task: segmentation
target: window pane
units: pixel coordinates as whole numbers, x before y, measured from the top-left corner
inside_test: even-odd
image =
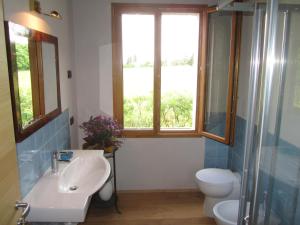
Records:
[[[199,14],[195,13],[166,13],[162,15],[161,34],[161,116],[161,130],[195,130],[195,121],[196,115],[198,62],[199,22]]]
[[[225,137],[227,104],[228,88],[230,51],[231,29],[232,14],[223,14],[215,13],[209,15],[208,43],[207,64],[206,89],[206,106],[204,130],[222,137]]]
[[[22,123],[22,127],[26,126],[34,119],[32,94],[31,81],[30,61],[29,52],[29,31],[25,28],[21,26],[16,24],[10,23],[9,27],[10,31],[10,42],[14,44],[15,52],[16,70],[18,77],[18,85],[20,104],[21,117]]]
[[[122,17],[122,38],[123,70],[124,106],[124,129],[153,129],[153,100],[154,78],[154,15],[136,15],[124,14]]]

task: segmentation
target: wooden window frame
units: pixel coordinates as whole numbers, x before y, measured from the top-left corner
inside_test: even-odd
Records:
[[[209,132],[205,130],[204,126],[206,105],[205,97],[206,89],[206,68],[204,65],[202,80],[201,85],[201,101],[202,105],[201,110],[201,118],[199,121],[201,129],[200,132],[203,136],[217,141],[228,145],[234,143],[235,127],[235,121],[237,106],[237,98],[239,67],[240,50],[241,38],[241,16],[233,12],[231,25],[232,25],[231,31],[230,46],[230,50],[228,76],[228,90],[226,104],[226,122],[225,133],[224,137],[219,136],[215,134]],[[206,66],[207,56],[207,43],[206,41],[203,51],[205,51],[203,60]],[[207,16],[210,14],[216,13],[217,11],[215,7],[210,7],[207,12]],[[207,28],[206,36],[208,34],[208,20],[207,23]],[[208,35],[204,38],[207,42]]]
[[[204,136],[229,145],[230,138],[234,133],[231,128],[231,123],[233,123],[235,112],[236,104],[233,103],[234,96],[238,93],[233,89],[234,81],[235,59],[236,55],[235,50],[239,45],[235,43],[236,25],[236,16],[233,16],[233,26],[231,37],[229,78],[229,82],[227,104],[226,127],[226,134],[224,138],[204,131],[205,109],[206,56],[207,52],[208,13],[215,12],[215,8],[208,8],[207,5],[196,5],[176,4],[172,5],[166,4],[136,4],[112,3],[112,64],[113,86],[113,108],[114,118],[124,125],[123,110],[123,73],[122,50],[122,29],[121,18],[123,13],[134,13],[154,15],[155,19],[155,25],[154,29],[155,33],[154,72],[153,121],[153,129],[149,130],[136,129],[123,131],[123,136],[130,138],[157,137],[199,137]],[[171,131],[160,130],[160,114],[161,92],[161,14],[165,12],[175,12],[188,13],[190,12],[199,13],[199,37],[198,66],[197,93],[195,125],[195,129],[181,131],[177,130]]]

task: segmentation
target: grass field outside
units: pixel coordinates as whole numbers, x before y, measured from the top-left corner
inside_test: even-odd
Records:
[[[197,72],[193,66],[181,65],[179,66],[172,66],[162,67],[161,78],[161,129],[194,129],[194,121],[196,109]],[[134,128],[145,129],[149,129],[153,128],[153,113],[154,71],[153,67],[133,67],[131,68],[124,68],[123,72],[124,92],[124,127],[130,129]]]

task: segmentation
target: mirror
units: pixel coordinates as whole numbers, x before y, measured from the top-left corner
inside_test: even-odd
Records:
[[[57,108],[58,106],[57,93],[52,91],[57,89],[56,70],[56,69],[53,65],[57,64],[56,63],[55,50],[55,46],[52,44],[44,42],[42,42],[42,55],[43,65],[44,85],[45,109],[45,114],[47,114],[51,112]]]
[[[61,113],[60,97],[59,78],[58,55],[58,41],[56,37],[44,33],[29,29],[23,26],[10,22],[5,22],[7,50],[12,101],[16,141],[20,142],[35,131],[57,116]]]

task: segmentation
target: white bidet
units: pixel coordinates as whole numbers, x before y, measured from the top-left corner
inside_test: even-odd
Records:
[[[217,225],[237,225],[239,206],[239,200],[226,200],[228,201],[224,201],[220,202],[214,206],[213,211],[214,215]],[[274,225],[278,225],[280,224],[280,220],[279,219],[275,214],[271,212],[270,220],[270,224]],[[258,225],[263,225],[264,223],[264,218],[259,217],[258,221]],[[250,204],[248,201],[247,206],[246,214],[249,215],[249,212]],[[261,206],[259,210],[259,215],[263,215],[264,212]]]

